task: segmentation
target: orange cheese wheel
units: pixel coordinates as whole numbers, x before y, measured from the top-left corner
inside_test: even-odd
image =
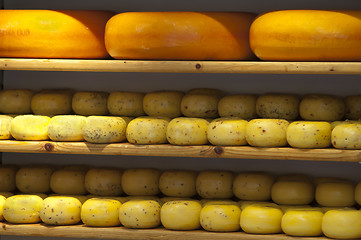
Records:
[[[107,20],[114,14],[107,11],[81,10],[66,10],[62,11],[48,10],[1,10],[0,15],[0,57],[7,57],[42,58],[104,58],[108,57],[104,42],[104,31]]]
[[[330,10],[285,10],[279,11],[269,12],[259,16],[253,23],[250,29],[250,44],[252,49],[256,56],[263,60],[300,61],[357,61],[361,60],[361,22],[361,11],[357,10],[346,10],[342,11]]]
[[[231,60],[249,59],[254,58],[249,46],[249,30],[251,23],[255,17],[254,13],[234,12],[233,13],[227,12],[125,12],[112,17],[107,23],[105,33],[105,41],[106,47],[110,55],[117,59],[157,59],[180,60]]]

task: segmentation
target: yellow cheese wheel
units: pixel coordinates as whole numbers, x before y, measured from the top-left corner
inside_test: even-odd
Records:
[[[159,179],[159,188],[162,193],[167,196],[178,197],[192,197],[196,195],[196,179],[198,173],[194,171],[178,170],[167,170],[162,173]]]
[[[50,187],[52,191],[59,194],[72,195],[77,195],[86,194],[87,192],[84,182],[85,182],[85,174],[86,174],[84,170],[61,169],[56,169],[51,176],[50,181]]]
[[[321,183],[316,186],[315,197],[316,202],[321,206],[332,207],[349,207],[355,205],[355,186],[353,182],[348,182],[346,181],[342,182],[338,181],[336,182],[327,182]]]
[[[346,107],[346,111],[345,115],[346,119],[355,120],[361,120],[361,95],[351,95],[353,96],[348,96],[344,99]]]
[[[16,183],[17,189],[23,193],[46,193],[50,191],[50,179],[53,172],[53,168],[49,166],[43,165],[32,165],[20,167],[16,174]]]
[[[0,57],[7,57],[47,58],[104,58],[108,56],[104,43],[104,30],[106,22],[113,14],[106,11],[76,10],[66,10],[62,11],[48,10],[1,10],[0,27],[2,29],[0,37]]]
[[[261,118],[268,118],[279,119],[294,120],[298,117],[299,113],[299,104],[300,100],[297,96],[290,94],[285,94],[267,93],[269,94],[264,94],[258,97],[256,101],[256,111],[257,115]]]
[[[361,122],[355,123],[351,123],[345,122],[345,123],[337,125],[332,131],[331,138],[332,145],[336,148],[343,149],[361,149]]]
[[[184,116],[188,117],[199,118],[215,118],[219,116],[218,113],[218,104],[221,97],[221,96],[217,94],[197,93],[188,93],[182,97],[180,108],[181,106],[181,112]]]
[[[81,219],[80,215],[81,213],[81,208],[82,204],[77,198],[65,196],[52,196],[44,199],[41,205],[40,212],[40,217],[42,221],[46,224],[53,225],[68,225],[77,224]]]
[[[206,170],[200,172],[197,177],[196,182],[196,188],[197,192],[202,198],[215,199],[224,199],[231,198],[233,195],[232,187],[233,181],[234,176],[232,172],[228,171],[216,171]]]
[[[128,12],[126,13],[121,13],[111,18],[106,25],[105,36],[106,48],[111,56],[118,59],[158,59],[181,60],[232,60],[249,59],[253,58],[249,45],[248,33],[250,25],[255,16],[253,13],[207,12]]]
[[[314,189],[314,185],[309,181],[296,181],[298,180],[290,181],[282,181],[277,180],[272,186],[271,191],[271,197],[274,202],[278,204],[296,205],[300,205],[309,204],[313,201],[315,196]]]
[[[34,91],[29,89],[7,89],[9,90],[4,90],[0,91],[0,112],[6,114],[27,114],[32,113],[31,106],[31,101],[33,94],[34,96]]]
[[[37,115],[45,115],[49,116],[56,115],[70,114],[72,111],[72,92],[69,90],[43,90],[35,94],[34,94],[31,100],[31,108],[33,113]]]
[[[49,138],[48,135],[48,126],[50,122],[50,117],[38,115],[21,115],[14,117],[14,118],[11,123],[10,132],[13,137],[17,140],[46,140]]]
[[[72,100],[72,109],[76,114],[81,115],[87,116],[94,115],[107,115],[108,111],[107,104],[108,95],[110,95],[106,92],[96,91],[79,91],[75,93],[74,94]]]
[[[121,177],[122,173],[120,169],[112,168],[103,168],[97,167],[99,168],[92,168],[88,170],[85,176],[85,187],[89,193],[96,195],[109,196],[115,196],[120,195],[123,193],[121,185]]]
[[[100,227],[111,227],[120,225],[119,216],[119,209],[122,204],[118,201],[113,199],[99,198],[93,198],[86,200],[83,204],[81,208],[81,219],[83,223],[87,226]]]
[[[143,108],[145,113],[150,116],[157,116],[173,118],[178,117],[182,115],[181,110],[181,103],[184,93],[179,91],[160,91],[156,92],[152,92],[148,93],[144,96],[143,103]]]
[[[161,222],[163,226],[167,229],[174,230],[194,230],[200,228],[200,215],[202,208],[201,204],[196,200],[176,200],[172,201],[168,201],[162,205],[160,212]]]
[[[361,60],[361,41],[358,37],[361,33],[361,11],[357,10],[345,10],[341,11],[335,10],[284,10],[270,12],[260,15],[252,24],[250,31],[250,44],[253,51],[258,58],[265,60],[298,61],[357,61]]]
[[[122,116],[136,117],[140,116],[145,115],[145,113],[143,109],[143,99],[145,94],[144,93],[134,92],[126,92],[119,91],[115,92],[111,92],[108,97],[107,104],[107,106],[108,110],[111,115]]]
[[[238,231],[240,228],[240,219],[241,211],[240,207],[236,204],[210,204],[203,207],[200,213],[200,224],[206,231],[223,232]]]
[[[131,168],[124,171],[121,178],[121,184],[124,192],[128,195],[136,196],[143,195],[157,195],[159,192],[159,180],[161,173],[160,171],[156,169],[135,168]]]
[[[3,211],[3,215],[6,221],[10,223],[37,223],[41,221],[40,216],[40,211],[43,200],[42,198],[36,195],[15,195],[6,199],[4,205]]]
[[[209,123],[207,130],[207,138],[210,143],[214,145],[221,145],[225,146],[227,145],[232,146],[247,145],[245,130],[248,122],[242,119],[233,117],[224,117],[222,118],[218,118]]]
[[[3,221],[4,220],[3,211],[4,206],[6,198],[5,196],[0,195],[0,221]]]
[[[218,103],[218,112],[221,117],[237,117],[243,119],[251,119],[256,117],[256,96],[251,94],[238,94],[234,95],[228,95],[221,98]]]
[[[50,122],[48,128],[48,134],[49,138],[53,141],[84,141],[83,130],[83,128],[85,124],[87,118],[85,116],[75,115],[56,115],[58,116],[53,116],[50,120]]]
[[[12,137],[10,131],[11,124],[13,117],[6,115],[0,115],[0,139],[4,140],[7,139],[11,139]]]
[[[0,192],[11,192],[16,190],[16,172],[18,171],[18,167],[15,165],[14,165],[5,164],[0,166],[0,183],[1,181],[0,188]]]
[[[325,236],[330,238],[343,239],[361,239],[361,210],[343,209],[335,209],[333,210],[327,211],[324,215],[322,223],[322,230]]]

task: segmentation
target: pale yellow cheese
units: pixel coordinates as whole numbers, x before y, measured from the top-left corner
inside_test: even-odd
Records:
[[[10,132],[11,123],[13,119],[13,117],[6,115],[0,115],[0,139],[11,139],[12,137],[11,133]]]
[[[120,225],[119,216],[119,210],[122,204],[118,201],[113,199],[99,198],[91,198],[84,202],[81,208],[81,219],[83,223],[87,226],[102,227],[109,227],[116,226]]]
[[[97,167],[99,168],[92,168],[88,170],[85,176],[85,187],[89,193],[96,195],[109,196],[115,196],[120,195],[123,193],[121,185],[121,177],[122,173],[120,169],[114,168],[103,168]]]
[[[16,173],[18,169],[19,168],[15,165],[14,165],[5,164],[0,166],[0,192],[11,192],[15,190],[16,188]]]
[[[3,211],[3,215],[6,221],[10,223],[37,223],[41,221],[40,216],[40,210],[43,199],[36,195],[15,195],[6,199],[4,205]]]
[[[214,145],[234,146],[241,145],[247,145],[245,130],[248,122],[245,120],[238,118],[228,117],[224,117],[215,119],[208,125],[207,132],[207,137],[209,142]]]
[[[116,92],[111,92],[107,100],[107,106],[108,110],[111,115],[120,116],[138,117],[139,116],[145,115],[145,113],[143,109],[143,99],[145,94],[144,93],[132,92],[126,92],[118,91]]]
[[[233,195],[232,187],[233,181],[234,176],[232,172],[228,171],[201,171],[198,175],[196,181],[196,188],[197,192],[202,198],[215,199],[224,199],[231,198]]]
[[[81,219],[80,217],[82,204],[77,198],[65,196],[52,196],[44,199],[41,205],[40,212],[40,217],[42,221],[46,224],[53,225],[68,225],[77,224]]]
[[[34,90],[24,89],[7,89],[9,90],[4,90],[0,91],[0,112],[6,114],[29,114],[32,112],[31,109],[31,99],[34,94]]]
[[[167,170],[162,173],[159,180],[159,188],[162,193],[167,196],[180,197],[193,197],[196,193],[196,179],[198,173],[194,171],[178,170]]]
[[[132,200],[126,202],[120,207],[119,212],[119,219],[121,223],[124,227],[131,228],[153,228],[159,226],[161,222],[160,219],[160,210],[161,206],[157,201],[151,200]]]
[[[261,95],[257,98],[256,103],[256,112],[258,117],[262,118],[283,119],[290,120],[294,120],[298,117],[299,113],[299,104],[300,100],[296,95],[288,94],[284,94],[269,93]]]
[[[343,239],[361,239],[361,210],[343,209],[339,209],[337,210],[333,210],[327,211],[324,215],[322,223],[322,230],[325,236],[330,238]]]
[[[145,195],[155,195],[159,193],[159,180],[161,173],[158,169],[147,169],[141,168],[137,169],[135,168],[133,169],[128,169],[123,172],[121,179],[121,185],[123,189],[124,193],[134,196]]]
[[[355,123],[347,123],[345,122],[344,124],[340,124],[333,129],[331,138],[332,144],[335,148],[344,149],[361,149],[361,122]]]
[[[14,118],[11,123],[10,132],[13,137],[17,140],[47,140],[48,138],[48,126],[50,122],[50,117],[38,115],[19,115]]]
[[[52,191],[59,194],[72,195],[77,195],[86,194],[87,192],[84,182],[85,182],[85,171],[81,170],[63,169],[57,169],[59,170],[55,170],[51,176],[50,181],[50,187]]]
[[[72,100],[72,109],[76,114],[81,115],[87,116],[94,115],[98,115],[100,116],[105,115],[108,113],[107,104],[108,95],[110,95],[106,92],[94,91],[79,91],[74,94]]]
[[[295,205],[301,205],[310,204],[314,199],[315,194],[314,193],[314,185],[309,181],[296,181],[298,180],[293,181],[277,181],[272,185],[271,192],[271,197],[274,202],[278,204]]]
[[[173,118],[178,117],[182,115],[181,110],[181,103],[184,93],[179,91],[159,91],[153,92],[148,93],[144,96],[143,103],[143,108],[145,113],[150,116],[157,116]]]
[[[187,94],[183,96],[181,103],[181,111],[184,116],[194,118],[216,118],[219,116],[218,113],[218,103],[221,97],[217,94],[197,93],[187,93]]]
[[[28,166],[24,166],[19,169],[16,174],[16,183],[17,189],[23,193],[46,193],[50,191],[50,179],[53,172],[53,168],[49,166],[43,165],[32,165]]]
[[[44,115],[48,116],[68,114],[72,113],[72,92],[69,90],[43,90],[34,94],[31,100],[31,108],[33,113],[37,115]]]
[[[341,182],[327,182],[321,183],[316,186],[315,197],[316,202],[321,206],[332,207],[349,207],[355,205],[355,186],[353,182],[346,182],[348,181]]]
[[[241,211],[240,207],[236,204],[210,204],[203,207],[200,213],[200,224],[206,231],[223,232],[238,231],[240,228],[240,219]]]
[[[255,95],[247,94],[239,94],[235,95],[228,95],[221,98],[218,103],[218,112],[221,117],[235,117],[243,119],[251,119],[256,117],[256,99],[257,99]]]
[[[84,139],[83,132],[83,128],[85,124],[87,118],[85,116],[75,115],[58,115],[51,118],[50,121],[48,128],[48,135],[51,140],[56,141],[83,141]]]

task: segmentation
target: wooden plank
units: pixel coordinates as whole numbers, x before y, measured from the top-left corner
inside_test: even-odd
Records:
[[[26,59],[0,58],[0,70],[19,70],[42,71],[78,71],[101,72],[157,72],[180,73],[246,73],[269,74],[361,74],[361,62],[277,62],[255,61],[153,61],[131,60],[85,60],[63,59]]]
[[[116,239],[131,240],[143,240],[147,239],[168,240],[236,240],[298,240],[325,240],[328,238],[322,237],[293,237],[282,234],[271,234],[265,235],[249,234],[242,232],[207,232],[202,230],[190,231],[176,231],[166,230],[162,228],[150,229],[129,229],[122,227],[87,227],[83,225],[59,226],[49,226],[42,224],[18,224],[0,223],[0,235],[34,236],[59,237],[82,238]]]
[[[156,145],[136,145],[128,143],[98,144],[94,144],[83,142],[63,142],[41,141],[28,141],[0,140],[0,152],[17,152],[40,153],[80,154],[113,155],[146,156],[190,157],[223,158],[254,159],[268,159],[291,160],[329,161],[356,162],[361,162],[361,150],[344,150],[332,148],[322,149],[300,149],[287,147],[277,148],[261,148],[246,146],[236,146],[238,147],[205,145],[195,146],[176,146],[168,144]]]

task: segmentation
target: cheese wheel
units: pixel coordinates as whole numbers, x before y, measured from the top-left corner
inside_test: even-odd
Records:
[[[36,195],[15,195],[6,199],[4,205],[3,211],[3,215],[6,221],[10,223],[37,223],[41,221],[40,216],[40,210],[43,199]]]
[[[40,217],[42,221],[46,224],[53,225],[70,225],[77,224],[81,219],[81,208],[82,204],[77,198],[65,196],[52,196],[44,199],[41,205],[40,210]]]
[[[200,215],[202,208],[201,204],[196,200],[176,200],[172,201],[168,201],[162,205],[160,212],[160,216],[162,225],[167,229],[174,230],[194,230],[200,228]]]
[[[247,144],[245,133],[246,126],[248,122],[242,119],[233,117],[224,117],[222,118],[218,118],[209,123],[207,130],[207,138],[210,143],[214,145],[233,146],[238,146]]]
[[[122,173],[121,170],[114,168],[92,168],[87,171],[85,178],[85,187],[89,193],[96,195],[109,196],[114,196],[121,195],[123,191],[121,185],[121,177]]]
[[[0,139],[2,140],[11,139],[12,137],[10,131],[11,124],[13,117],[6,115],[0,115]]]
[[[234,176],[232,172],[228,171],[213,171],[207,170],[209,171],[201,171],[198,175],[196,181],[196,189],[199,196],[203,198],[214,199],[224,199],[231,198],[233,195],[232,187],[233,181]]]
[[[313,183],[309,181],[301,181],[303,180],[297,181],[298,180],[290,181],[283,181],[278,180],[272,185],[271,192],[271,197],[274,202],[278,204],[295,205],[300,205],[309,204],[313,201],[315,196]]]
[[[7,89],[9,90],[4,90],[0,91],[0,112],[6,114],[28,114],[32,112],[31,107],[31,101],[33,94],[34,96],[34,91],[29,89]]]
[[[296,121],[291,123],[290,123],[287,129],[287,141],[290,146],[297,148],[326,148],[331,146],[331,124],[327,122],[319,121]]]
[[[3,221],[4,220],[3,211],[4,206],[6,198],[5,196],[0,195],[0,221]]]
[[[256,111],[257,115],[261,118],[268,118],[279,119],[294,120],[298,117],[299,113],[299,104],[300,100],[297,96],[290,94],[283,94],[270,93],[259,96],[256,101]]]
[[[251,94],[238,94],[236,95],[231,95],[225,96],[220,99],[218,103],[218,112],[221,117],[237,117],[243,119],[251,119],[256,117],[256,96]]]
[[[141,195],[155,195],[159,193],[159,180],[161,173],[158,169],[144,169],[138,168],[140,169],[128,169],[123,172],[121,179],[121,183],[123,190],[126,194],[134,196]]]
[[[106,92],[94,91],[79,91],[74,94],[72,100],[72,109],[76,114],[81,115],[87,116],[94,115],[107,115],[108,111],[107,104],[108,95],[110,95]]]
[[[207,231],[220,232],[225,232],[238,231],[240,228],[240,219],[241,211],[240,207],[236,204],[210,204],[203,207],[200,213],[200,223],[203,228]]]
[[[107,20],[113,15],[111,12],[103,11],[79,10],[65,10],[61,11],[49,10],[1,10],[0,27],[2,29],[0,37],[1,44],[0,53],[0,57],[50,58],[104,58],[108,57],[104,43],[104,30]]]
[[[33,113],[37,115],[45,115],[49,116],[70,114],[72,111],[72,92],[65,90],[43,90],[33,95],[31,102],[31,108]]]
[[[0,188],[0,192],[11,192],[16,190],[16,172],[18,171],[18,167],[14,165],[7,165],[5,164],[0,166],[0,183],[1,181]]]
[[[122,204],[118,201],[113,199],[97,198],[93,198],[86,200],[83,204],[81,208],[81,219],[83,223],[87,226],[98,227],[111,227],[120,225],[119,216],[119,209]]]
[[[11,123],[10,132],[13,137],[17,140],[46,140],[49,138],[48,135],[48,126],[50,122],[50,117],[38,115],[21,115],[14,117],[14,118]]]
[[[333,210],[327,211],[324,215],[322,223],[322,230],[325,236],[330,238],[345,239],[361,239],[361,210],[343,209],[337,209]]]
[[[182,114],[187,117],[202,118],[215,118],[219,116],[218,113],[218,105],[219,101],[221,98],[221,96],[215,94],[197,93],[186,93],[188,94],[184,95],[181,101],[181,106],[180,104]]]
[[[250,25],[256,15],[251,13],[211,12],[128,12],[126,13],[121,13],[111,18],[106,25],[105,36],[106,47],[110,55],[117,59],[157,59],[180,60],[231,60],[252,59],[253,55],[249,47],[249,41],[248,37]]]
[[[84,182],[85,182],[85,171],[81,170],[61,169],[56,169],[51,176],[50,181],[50,187],[52,191],[59,194],[72,195],[77,195],[86,194],[87,192]]]
[[[162,193],[167,196],[178,197],[192,197],[196,195],[196,179],[198,173],[193,171],[177,170],[167,170],[162,173],[159,179],[159,188]]]
[[[252,24],[250,31],[250,44],[252,49],[256,56],[263,60],[298,61],[357,61],[361,60],[361,41],[358,37],[361,33],[361,11],[357,10],[345,10],[341,11],[335,10],[284,10],[270,12],[260,15]]]
[[[83,130],[83,128],[85,124],[87,118],[85,116],[73,115],[56,115],[58,116],[53,116],[50,120],[50,122],[48,128],[48,134],[49,138],[53,141],[84,141]]]
[[[332,130],[331,139],[332,144],[335,148],[342,149],[361,149],[361,122],[355,123],[348,123],[346,122],[337,126]]]
[[[167,139],[166,134],[168,124],[170,119],[166,117],[156,117],[144,116],[142,117],[138,117],[130,121],[126,129],[126,137],[129,143],[138,144],[158,144],[167,143]]]
[[[316,186],[315,197],[316,202],[321,206],[332,207],[349,207],[355,205],[355,187],[354,183],[346,181],[342,182],[336,181],[338,182],[327,182],[321,183]]]
[[[145,113],[150,116],[156,116],[173,118],[178,117],[182,115],[181,110],[181,103],[184,93],[179,91],[160,91],[156,92],[152,92],[148,93],[144,96],[143,103],[143,108]]]
[[[111,92],[108,97],[107,102],[107,106],[108,110],[111,115],[123,116],[136,117],[140,116],[145,115],[145,113],[143,109],[143,99],[145,94],[144,93],[134,92],[124,92],[119,91],[115,92]]]
[[[120,207],[119,212],[119,219],[121,223],[124,227],[131,228],[153,228],[159,226],[161,222],[160,219],[160,205],[157,201],[151,200],[132,200],[127,202],[126,202]]]
[[[30,166],[26,166],[19,168],[19,169],[16,174],[16,183],[17,189],[23,193],[46,193],[50,191],[50,180],[53,170],[53,168],[49,166],[42,165],[36,166],[38,165],[32,165]]]
[[[344,99],[346,107],[346,111],[345,115],[346,119],[355,120],[361,120],[361,95],[351,95],[353,96],[348,96]]]

